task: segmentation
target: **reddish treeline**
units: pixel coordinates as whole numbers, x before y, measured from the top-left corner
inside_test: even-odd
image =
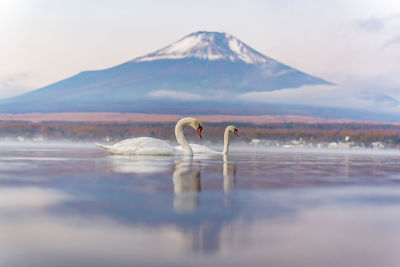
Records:
[[[301,138],[306,141],[314,143],[336,141],[342,141],[348,135],[352,141],[358,143],[364,143],[378,141],[394,145],[400,144],[400,126],[396,125],[382,124],[350,123],[334,123],[330,124],[326,123],[313,124],[305,123],[274,123],[262,125],[258,125],[239,123],[204,123],[204,137],[213,141],[222,139],[222,134],[226,125],[233,124],[238,128],[241,137],[240,140],[247,141],[256,138],[274,140],[297,140]],[[46,139],[65,140],[65,139],[85,141],[90,141],[103,140],[106,136],[110,137],[111,141],[116,141],[137,136],[149,136],[167,139],[174,140],[174,123],[83,123],[47,122],[39,123],[0,121],[0,138],[11,138],[22,137],[26,139],[31,139],[39,137]],[[184,129],[188,136],[197,135],[190,129]]]

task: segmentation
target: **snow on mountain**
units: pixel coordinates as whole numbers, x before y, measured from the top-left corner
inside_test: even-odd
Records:
[[[205,32],[203,31],[190,34],[176,42],[168,46],[147,55],[134,59],[133,62],[141,62],[159,60],[173,59],[194,58],[203,59],[211,61],[216,60],[228,60],[234,62],[241,61],[250,64],[265,63],[271,59],[254,50],[230,34],[215,32]]]

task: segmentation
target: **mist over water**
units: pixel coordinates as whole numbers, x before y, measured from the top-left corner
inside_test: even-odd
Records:
[[[44,143],[0,143],[0,251],[2,266],[239,266],[251,266],[398,266],[400,262],[399,250],[400,218],[400,151],[371,151],[271,149],[232,146],[228,156],[161,157],[111,155],[89,143]]]

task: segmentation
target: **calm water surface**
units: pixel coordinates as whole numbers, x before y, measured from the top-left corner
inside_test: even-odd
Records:
[[[233,149],[228,157],[217,156],[173,157],[140,157],[112,156],[90,144],[3,144],[0,147],[0,266],[395,266],[400,266],[400,152],[354,151],[331,152],[323,151]]]

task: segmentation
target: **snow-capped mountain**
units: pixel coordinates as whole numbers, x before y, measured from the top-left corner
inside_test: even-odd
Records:
[[[245,44],[238,39],[227,33],[211,32],[197,32],[191,34],[168,46],[147,55],[134,59],[133,62],[138,62],[173,59],[194,58],[212,61],[217,60],[228,60],[234,62],[240,61],[249,64],[265,63],[273,60],[256,51]]]
[[[156,51],[111,68],[102,70],[82,72],[74,76],[17,97],[0,100],[0,112],[51,112],[74,111],[105,111],[159,113],[192,113],[267,114],[272,112],[277,113],[278,108],[262,104],[247,103],[237,96],[247,93],[280,90],[286,88],[295,88],[306,85],[331,84],[319,78],[312,76],[283,64],[258,52],[231,35],[226,33],[200,31],[190,34],[174,43]]]

